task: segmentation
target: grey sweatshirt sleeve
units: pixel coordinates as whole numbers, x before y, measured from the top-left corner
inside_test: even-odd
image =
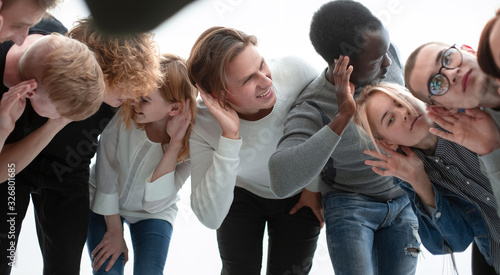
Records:
[[[289,114],[285,124],[284,135],[279,142],[277,150],[271,157],[269,161],[269,167],[271,182],[271,188],[273,192],[277,197],[284,198],[299,191],[310,184],[320,173],[340,140],[340,136],[333,132],[328,126],[324,126],[322,119],[322,115],[319,110],[308,102],[303,102],[292,109]]]
[[[495,198],[497,201],[498,208],[497,211],[500,214],[500,199],[500,149],[498,149],[487,155],[481,156],[479,158],[482,164],[483,173],[487,176],[490,181]]]

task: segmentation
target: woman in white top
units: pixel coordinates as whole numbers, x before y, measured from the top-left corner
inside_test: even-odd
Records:
[[[173,225],[177,212],[176,202],[178,198],[177,194],[185,181],[190,175],[188,137],[193,124],[196,110],[195,102],[197,94],[196,90],[189,82],[185,61],[176,56],[164,54],[161,61],[164,78],[161,87],[135,101],[121,107],[119,116],[115,116],[101,135],[97,153],[97,159],[92,174],[95,181],[90,183],[91,212],[89,220],[87,244],[92,262],[94,274],[123,274],[124,266],[128,258],[128,250],[123,235],[123,221],[129,225],[134,251],[134,274],[163,274]]]
[[[231,28],[213,27],[201,34],[192,49],[187,65],[191,82],[197,85],[203,101],[199,101],[199,109],[190,139],[192,174],[192,185],[191,206],[200,221],[206,226],[217,230],[218,245],[223,265],[221,274],[261,274],[264,227],[268,228],[269,244],[267,274],[309,273],[323,218],[321,214],[321,198],[319,194],[301,190],[284,199],[280,199],[271,192],[268,161],[283,134],[284,123],[288,113],[298,95],[317,74],[316,70],[302,60],[292,57],[282,58],[268,65],[256,48],[256,37]]]

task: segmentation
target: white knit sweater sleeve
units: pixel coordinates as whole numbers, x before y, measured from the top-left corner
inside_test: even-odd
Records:
[[[118,177],[120,166],[117,159],[117,146],[119,138],[119,132],[121,125],[121,121],[119,116],[115,116],[107,126],[101,135],[97,150],[96,163],[96,191],[95,191],[91,206],[91,210],[96,213],[102,215],[113,215],[119,213],[119,196],[117,188],[118,181]]]
[[[143,209],[150,213],[158,213],[168,208],[178,201],[178,192],[182,187],[186,180],[190,175],[190,160],[185,160],[185,161],[176,165],[175,171],[170,172],[151,182],[152,174],[145,180],[145,189],[144,196],[142,201]]]
[[[242,139],[236,140],[228,139],[220,136],[218,145],[216,150],[195,130],[193,130],[190,137],[190,149],[192,173],[191,176],[191,205],[192,209],[202,224],[212,229],[219,228],[227,214],[233,201],[234,191],[238,166],[240,161],[239,154],[242,143]]]

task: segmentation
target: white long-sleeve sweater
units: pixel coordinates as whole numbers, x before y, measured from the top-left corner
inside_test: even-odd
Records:
[[[279,199],[271,192],[268,165],[268,161],[271,155],[275,152],[278,142],[282,136],[285,121],[293,103],[300,93],[317,75],[317,70],[299,58],[293,57],[285,57],[269,63],[274,90],[277,96],[277,100],[271,113],[258,121],[248,121],[240,119],[240,140],[233,140],[222,137],[222,130],[218,122],[201,100],[198,103],[199,107],[195,125],[190,137],[190,145],[192,172],[191,181],[192,185],[191,202],[192,209],[202,223],[209,228],[216,229],[221,225],[229,210],[233,200],[233,194],[235,186],[243,188],[261,197],[269,199]]]
[[[150,181],[153,173],[163,154],[161,144],[152,142],[147,137],[145,131],[136,129],[134,124],[131,129],[126,129],[119,116],[115,116],[102,133],[97,150],[96,164],[91,168],[90,185],[90,205],[93,212],[103,215],[119,214],[131,223],[146,219],[161,219],[170,222],[173,226],[177,212],[178,192],[190,174],[189,160],[178,164],[175,171],[164,175],[153,182]]]

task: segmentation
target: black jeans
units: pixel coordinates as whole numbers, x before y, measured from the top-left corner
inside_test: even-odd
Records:
[[[11,266],[15,258],[7,258],[11,255],[14,255],[22,223],[30,202],[30,194],[34,208],[37,233],[44,266],[43,274],[79,274],[82,254],[87,232],[89,202],[88,187],[88,170],[83,170],[79,172],[67,173],[60,182],[49,160],[36,158],[27,168],[17,175],[13,181],[0,184],[0,195],[1,199],[0,214],[2,219],[0,229],[0,274],[10,274]],[[15,204],[8,205],[8,202],[15,200]],[[15,193],[8,193],[14,189]]]
[[[481,253],[475,242],[473,242],[472,245],[471,260],[472,272],[473,275],[497,275],[494,268],[490,265],[489,265],[484,257]]]
[[[309,207],[303,208],[294,215],[290,215],[289,211],[299,200],[300,194],[290,198],[278,200],[262,198],[242,188],[235,187],[234,199],[228,214],[217,232],[218,245],[223,265],[221,275],[232,275],[261,274],[263,239],[264,230],[267,222],[269,239],[268,252],[267,274],[308,274],[312,266],[312,260],[315,252],[320,231],[320,223]]]

